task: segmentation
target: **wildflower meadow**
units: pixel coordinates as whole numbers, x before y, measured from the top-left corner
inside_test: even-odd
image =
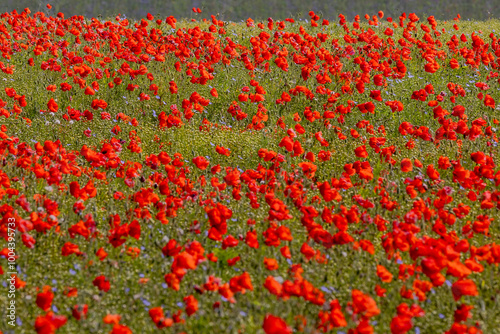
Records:
[[[0,14],[0,303],[0,333],[228,333],[451,334],[500,333],[500,176],[498,138],[500,115],[500,20],[462,21],[459,15],[447,22],[406,12],[391,18],[381,11],[349,20],[341,14],[333,21],[309,11],[309,19],[223,21],[194,7],[191,20],[148,14],[145,18],[64,16],[48,7],[41,11],[13,11]]]

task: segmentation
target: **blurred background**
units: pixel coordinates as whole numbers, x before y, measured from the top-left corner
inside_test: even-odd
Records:
[[[351,21],[355,15],[363,16],[367,14],[374,15],[380,10],[384,11],[386,17],[390,16],[396,18],[404,12],[408,14],[414,12],[419,16],[434,15],[436,19],[450,20],[460,14],[463,19],[486,20],[490,18],[500,18],[500,0],[342,0],[194,0],[55,0],[51,1],[29,0],[0,0],[0,12],[9,12],[15,9],[21,11],[28,6],[32,12],[39,11],[47,11],[46,4],[50,3],[53,7],[49,13],[54,15],[62,11],[66,16],[81,15],[89,17],[112,17],[119,13],[131,18],[143,18],[148,13],[164,17],[172,15],[177,18],[194,18],[195,14],[190,10],[194,7],[202,9],[203,13],[195,18],[210,18],[210,14],[219,15],[219,19],[234,21],[239,21],[251,18],[255,20],[264,20],[270,17],[276,20],[280,20],[290,17],[297,19],[308,19],[308,13],[311,9],[322,18],[331,19],[336,19],[339,13],[344,14]]]

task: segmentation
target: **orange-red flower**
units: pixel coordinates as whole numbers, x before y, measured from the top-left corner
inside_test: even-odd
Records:
[[[292,333],[292,330],[286,323],[282,318],[275,316],[271,314],[268,314],[264,319],[263,325],[263,329],[266,334],[287,334]]]
[[[462,296],[476,296],[479,294],[477,288],[476,284],[470,279],[463,279],[459,280],[453,284],[451,289],[452,291],[453,297],[455,301],[459,300]]]

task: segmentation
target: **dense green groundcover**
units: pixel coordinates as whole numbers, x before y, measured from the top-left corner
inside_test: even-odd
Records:
[[[59,15],[50,13],[4,13],[0,19],[0,161],[0,232],[2,236],[0,306],[16,300],[16,327],[10,326],[7,307],[0,323],[3,333],[151,333],[157,331],[177,333],[374,333],[495,333],[500,327],[500,247],[499,243],[500,173],[498,166],[499,71],[498,19],[482,22],[439,21],[410,15],[388,20],[381,12],[364,20],[327,22],[310,12],[310,21],[221,22],[215,18],[194,22],[149,15],[137,21],[114,18],[105,20]],[[15,246],[15,297],[9,297],[9,250]]]

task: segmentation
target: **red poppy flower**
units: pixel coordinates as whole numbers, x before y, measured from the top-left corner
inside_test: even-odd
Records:
[[[361,158],[365,158],[368,157],[368,152],[366,151],[366,147],[367,146],[363,145],[359,147],[357,147],[354,151],[356,156]]]
[[[51,290],[51,286],[44,286],[43,291],[43,292],[38,293],[36,300],[36,302],[37,306],[41,308],[42,310],[46,312],[50,309],[54,295]]]
[[[105,109],[106,109],[108,105],[104,100],[96,99],[94,99],[91,104],[91,107],[95,110],[100,109],[98,108]]]
[[[183,299],[186,305],[186,313],[189,317],[190,316],[195,313],[198,309],[198,301],[191,295],[188,296]]]
[[[60,328],[66,324],[67,320],[66,316],[60,315],[56,315],[52,312],[48,312],[45,316],[38,316],[35,321],[35,329],[38,334],[52,334],[56,332],[56,330]]]
[[[375,100],[380,101],[382,101],[381,92],[380,90],[372,90],[370,93],[370,97]]]
[[[383,281],[381,282],[390,283],[392,280],[393,276],[385,267],[381,265],[377,265],[377,276]]]
[[[202,170],[204,170],[208,167],[209,163],[209,161],[203,157],[202,156],[198,156],[194,158],[193,157],[192,161],[196,166],[198,168]]]
[[[87,315],[88,311],[88,305],[86,304],[82,304],[84,305],[75,305],[72,309],[72,316],[77,320],[85,319]]]
[[[217,145],[216,148],[216,152],[222,155],[226,156],[230,156],[230,150],[228,150],[228,149]]]
[[[268,258],[264,258],[264,265],[265,265],[267,270],[277,270],[279,267],[278,263],[276,259]]]
[[[49,111],[54,112],[54,113],[58,111],[58,105],[52,97],[47,104],[47,106],[49,110]]]
[[[110,283],[106,278],[104,275],[102,275],[95,278],[92,283],[95,286],[100,290],[106,292],[108,292],[110,288]]]
[[[413,170],[413,168],[411,160],[407,158],[406,158],[401,161],[401,171],[405,172],[409,172]]]

